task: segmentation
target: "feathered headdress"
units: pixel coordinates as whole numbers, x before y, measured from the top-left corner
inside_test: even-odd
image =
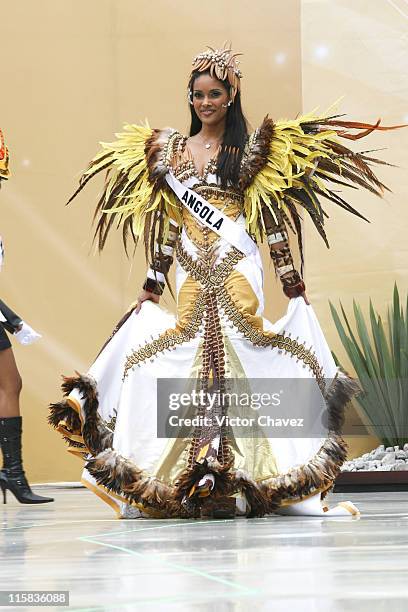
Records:
[[[194,57],[192,64],[192,73],[196,71],[200,72],[209,71],[210,75],[222,81],[228,80],[231,88],[230,94],[232,102],[236,94],[240,89],[240,81],[242,74],[238,66],[239,62],[235,59],[242,53],[232,53],[231,48],[224,43],[223,49],[214,49],[208,46],[208,50],[201,53]]]

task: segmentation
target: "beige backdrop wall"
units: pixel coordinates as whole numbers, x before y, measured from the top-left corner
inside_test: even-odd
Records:
[[[344,96],[337,108],[339,113],[347,113],[351,119],[374,122],[381,117],[384,125],[408,124],[408,3],[404,0],[383,1],[357,0],[303,0],[302,5],[302,78],[304,111],[318,107],[324,111],[335,101]],[[386,310],[391,301],[394,282],[397,282],[402,298],[406,297],[408,286],[408,244],[407,240],[408,216],[408,129],[375,134],[353,145],[355,150],[387,148],[377,154],[391,163],[398,164],[399,168],[379,168],[378,175],[393,191],[382,200],[367,193],[352,193],[352,204],[370,220],[369,224],[331,206],[325,206],[331,217],[327,222],[327,231],[331,245],[329,252],[321,241],[316,239],[310,223],[305,224],[308,293],[332,348],[345,364],[349,365],[333,325],[328,303],[329,299],[337,305],[341,300],[347,312],[352,316],[352,298],[356,299],[367,313],[370,296],[386,324]],[[352,437],[348,439],[352,456],[373,447],[376,441],[369,438]]]
[[[242,62],[244,103],[250,122],[255,128],[267,112],[275,116],[295,116],[302,107],[300,5],[298,0],[248,2],[241,0],[208,0],[204,3],[179,1],[91,0],[24,0],[2,6],[1,123],[11,149],[13,177],[0,193],[0,230],[6,243],[7,261],[1,276],[1,296],[43,334],[43,340],[30,348],[14,347],[24,381],[23,401],[25,458],[28,475],[34,481],[79,480],[79,460],[67,454],[60,437],[46,426],[47,403],[59,399],[60,374],[86,369],[127,305],[136,298],[145,275],[145,264],[141,248],[133,262],[124,259],[119,237],[112,238],[103,256],[91,255],[90,223],[98,188],[90,185],[79,201],[65,209],[64,203],[76,185],[78,176],[96,150],[98,140],[109,140],[124,122],[138,122],[147,117],[153,127],[173,126],[185,132],[189,123],[185,92],[192,56],[206,44],[218,45],[228,38],[245,54]],[[285,303],[267,261],[267,316],[277,318]],[[162,301],[169,310],[175,307],[168,294]]]

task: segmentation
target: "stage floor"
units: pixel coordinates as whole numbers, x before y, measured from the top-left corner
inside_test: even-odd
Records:
[[[70,610],[93,611],[158,610],[236,612],[261,610],[286,611],[292,609],[299,611],[397,612],[408,610],[408,493],[335,494],[329,501],[333,503],[349,498],[361,509],[361,518],[317,518],[273,517],[254,519],[200,521],[188,520],[117,520],[109,507],[85,489],[62,489],[49,486],[36,490],[56,497],[55,503],[42,506],[20,506],[9,493],[7,506],[1,506],[0,590],[62,590],[70,592]]]

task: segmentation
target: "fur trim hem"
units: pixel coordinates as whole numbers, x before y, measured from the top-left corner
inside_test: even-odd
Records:
[[[354,396],[361,392],[361,388],[358,381],[343,372],[339,370],[331,383],[325,393],[325,398],[327,405],[328,422],[327,425],[329,431],[333,431],[340,434],[344,423],[346,405]]]
[[[96,384],[95,380],[86,376],[79,376],[77,388],[79,388],[85,400],[82,407],[83,419],[82,435],[86,446],[92,455],[96,455],[105,450],[112,447],[113,441],[113,433],[106,425],[98,412],[98,404],[99,406]]]
[[[113,449],[107,449],[86,463],[85,467],[97,482],[112,492],[122,496],[130,502],[134,502],[160,511],[167,518],[187,518],[194,515],[187,511],[174,496],[174,488],[151,476],[139,468],[132,462],[126,459]]]
[[[310,495],[323,489],[328,489],[339,474],[342,465],[346,459],[347,455],[347,445],[342,437],[332,432],[330,436],[324,443],[316,455],[307,463],[291,470],[284,474],[272,478],[264,481],[260,486],[266,496],[270,490],[274,491],[278,498],[282,499],[300,500]]]
[[[185,498],[188,496],[189,492],[194,485],[196,483],[207,474],[212,474],[214,477],[214,487],[212,490],[212,495],[217,496],[225,496],[231,494],[232,488],[232,476],[230,471],[232,463],[223,465],[216,460],[206,459],[202,462],[196,462],[192,468],[183,472],[177,482],[175,488],[175,498],[181,502]]]
[[[341,429],[344,422],[344,412],[347,404],[361,389],[357,381],[344,373],[338,372],[325,395],[328,417],[329,435],[317,453],[309,462],[290,471],[285,474],[267,480],[262,483],[262,488],[267,490],[272,489],[283,499],[300,500],[320,490],[327,490],[331,488],[341,469],[342,465],[347,457],[347,445],[341,434]]]
[[[49,408],[50,412],[47,419],[49,424],[56,429],[60,426],[61,422],[63,422],[65,428],[75,435],[80,435],[81,431],[81,423],[78,415],[65,398],[59,402],[50,404]]]
[[[98,412],[98,396],[95,380],[89,376],[81,375],[77,372],[75,377],[63,377],[62,389],[65,396],[61,402],[50,405],[50,414],[48,418],[48,422],[57,429],[61,427],[68,430],[71,434],[83,436],[84,445],[77,444],[68,437],[64,436],[70,446],[81,447],[85,446],[91,454],[95,455],[112,446],[113,438],[113,433],[104,423]],[[84,400],[81,410],[81,416],[74,410],[68,401],[67,396],[71,393],[74,388],[78,389]],[[83,425],[81,425],[81,418],[82,417]]]
[[[247,518],[258,517],[273,513],[284,500],[298,501],[316,492],[330,489],[347,455],[347,446],[340,434],[345,405],[359,389],[357,382],[343,374],[339,374],[331,384],[326,394],[331,431],[318,452],[309,462],[280,475],[258,483],[242,470],[235,470],[231,462],[224,465],[215,460],[198,463],[182,473],[175,485],[169,485],[150,475],[112,449],[113,435],[103,422],[98,413],[98,399],[95,381],[88,377],[79,375],[75,378],[64,380],[64,389],[67,394],[76,386],[85,399],[81,412],[83,422],[82,433],[85,445],[93,456],[87,462],[85,467],[98,483],[114,494],[120,495],[129,501],[157,511],[165,518],[198,518],[206,499],[195,496],[187,497],[191,487],[207,473],[213,474],[215,483],[210,496],[214,504],[237,493],[243,494],[248,502]],[[54,423],[59,415],[63,415],[66,424],[68,403],[64,400],[59,404],[52,405]],[[71,407],[71,412],[79,418]]]

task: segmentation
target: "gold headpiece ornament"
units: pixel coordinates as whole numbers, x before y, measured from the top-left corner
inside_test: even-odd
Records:
[[[0,179],[7,179],[9,176],[9,171],[8,167],[9,159],[9,155],[7,147],[5,143],[3,134],[0,128]]]
[[[232,49],[224,44],[223,49],[214,49],[208,46],[208,50],[201,53],[194,58],[192,64],[192,72],[196,71],[200,72],[209,71],[210,75],[222,81],[227,79],[231,87],[230,95],[233,102],[236,94],[240,89],[240,81],[242,74],[238,67],[239,62],[235,59],[242,53],[232,53]]]

